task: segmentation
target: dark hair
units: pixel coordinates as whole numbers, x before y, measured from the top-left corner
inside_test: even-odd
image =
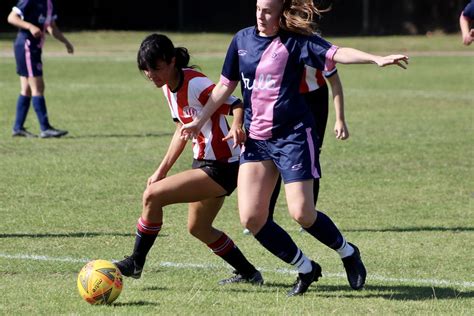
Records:
[[[137,62],[139,70],[143,71],[152,69],[156,69],[157,60],[162,60],[169,64],[174,56],[176,58],[175,65],[178,69],[189,67],[194,67],[188,65],[190,60],[190,56],[187,49],[183,47],[179,47],[175,48],[171,40],[165,35],[155,33],[146,37],[141,44],[137,56]]]

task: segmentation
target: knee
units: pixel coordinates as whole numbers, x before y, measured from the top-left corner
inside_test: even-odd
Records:
[[[146,209],[152,208],[154,206],[160,206],[160,207],[164,206],[162,202],[161,201],[162,191],[160,187],[156,185],[152,186],[148,186],[146,190],[144,191],[143,196],[143,207]]]
[[[299,209],[292,212],[291,213],[292,218],[301,226],[306,228],[312,226],[316,219],[316,211],[312,209],[307,210],[303,209]]]
[[[194,222],[190,223],[188,223],[187,228],[189,234],[196,238],[200,240],[203,239],[205,230],[202,226]]]
[[[246,228],[255,235],[265,224],[267,220],[267,217],[263,216],[253,215],[249,216],[241,216],[240,221],[241,221],[241,225]]]

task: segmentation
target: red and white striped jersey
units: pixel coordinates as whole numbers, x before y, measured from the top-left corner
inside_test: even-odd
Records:
[[[231,96],[227,100],[211,117],[204,125],[197,137],[193,139],[193,146],[194,158],[198,160],[214,160],[230,162],[238,161],[241,147],[233,148],[233,140],[223,141],[222,139],[228,134],[229,126],[225,116],[230,114],[233,105],[241,102],[238,98]],[[202,73],[193,69],[183,68],[183,79],[176,91],[171,91],[166,84],[162,88],[169,105],[173,119],[185,124],[191,122],[196,115],[202,110],[208,99],[210,94],[215,86],[213,82]]]
[[[338,70],[335,68],[328,72],[322,72],[321,70],[305,65],[300,86],[300,90],[299,88],[300,93],[307,93],[318,89],[326,84],[324,77],[328,78],[329,77],[334,74]]]

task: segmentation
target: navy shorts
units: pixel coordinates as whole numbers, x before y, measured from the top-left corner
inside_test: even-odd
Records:
[[[199,160],[193,159],[192,169],[201,169],[212,179],[223,188],[228,192],[224,195],[230,196],[237,186],[237,182],[239,166],[239,162],[238,161],[230,163],[217,161],[213,160]]]
[[[39,45],[31,45],[30,40],[24,41],[16,41],[14,45],[14,51],[16,62],[17,75],[25,77],[39,77],[43,76],[42,62],[41,57],[42,53],[42,49],[37,46]]]
[[[300,122],[291,133],[285,136],[277,137],[266,140],[256,140],[248,137],[242,149],[240,159],[240,163],[272,160],[275,164],[282,176],[284,183],[288,183],[319,178],[321,177],[321,171],[319,161],[319,142],[314,129]]]

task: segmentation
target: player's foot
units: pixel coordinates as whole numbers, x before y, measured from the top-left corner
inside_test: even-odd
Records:
[[[315,282],[319,281],[318,280],[322,275],[321,270],[322,272],[321,266],[317,263],[313,261],[311,261],[312,268],[311,272],[305,274],[299,273],[293,287],[287,294],[288,297],[304,294],[307,290],[311,283]]]
[[[263,285],[264,281],[264,280],[261,274],[257,269],[253,274],[247,275],[243,275],[236,271],[233,271],[235,275],[229,278],[225,279],[222,280],[218,282],[219,285],[223,285],[235,283],[249,283],[255,285]]]
[[[50,127],[50,128],[43,131],[41,131],[40,136],[42,138],[58,138],[64,136],[68,134],[68,132],[69,131],[56,129],[52,127]]]
[[[119,269],[122,274],[122,275],[133,278],[138,279],[140,278],[143,270],[143,267],[138,266],[135,261],[133,257],[129,256],[131,257],[125,257],[125,259],[117,262],[115,262],[115,264]]]
[[[35,138],[38,136],[28,131],[24,128],[23,128],[19,130],[13,130],[12,135],[12,137],[20,137]]]
[[[350,256],[346,257],[342,259],[345,270],[346,270],[347,278],[351,287],[356,290],[360,290],[364,287],[366,279],[366,269],[361,259],[360,252],[357,246],[353,244],[349,243],[354,249],[354,253]]]

